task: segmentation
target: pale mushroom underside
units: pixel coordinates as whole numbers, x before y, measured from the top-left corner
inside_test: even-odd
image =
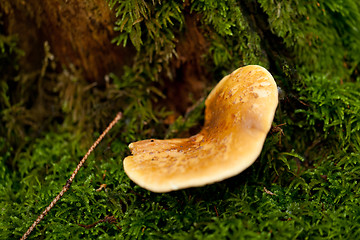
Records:
[[[260,153],[273,119],[278,102],[278,95],[276,83],[271,75],[265,68],[255,65],[250,65],[236,70],[229,75],[224,77],[211,92],[205,102],[205,123],[201,132],[189,138],[162,140],[152,139],[131,143],[129,147],[133,155],[124,158],[124,169],[129,178],[142,187],[154,192],[166,192],[190,187],[201,186],[222,180],[238,174],[247,168],[256,160]]]

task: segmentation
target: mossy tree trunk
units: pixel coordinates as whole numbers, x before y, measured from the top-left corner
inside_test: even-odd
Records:
[[[121,73],[124,65],[131,64],[136,54],[135,49],[129,44],[125,47],[117,46],[111,42],[117,34],[113,32],[115,18],[106,1],[102,0],[80,1],[70,1],[56,0],[52,1],[30,0],[26,2],[19,0],[4,0],[0,5],[0,9],[4,14],[5,35],[17,35],[19,39],[19,47],[27,54],[21,60],[21,69],[26,72],[40,69],[44,56],[44,41],[49,42],[50,51],[55,57],[59,71],[72,65],[76,67],[88,81],[103,84],[105,75],[110,72]],[[209,45],[198,27],[200,16],[188,13],[185,17],[185,26],[181,36],[176,36],[179,40],[176,45],[178,58],[172,58],[169,68],[173,77],[167,85],[163,86],[162,90],[168,97],[168,106],[176,112],[184,113],[192,103],[193,99],[200,99],[204,91],[206,79],[204,74],[205,70],[201,61],[201,57],[208,49]],[[163,78],[168,79],[165,73]],[[192,99],[188,98],[190,93]]]
[[[122,64],[131,62],[132,49],[118,47],[110,42],[114,35],[113,27],[115,19],[105,0],[76,1],[52,0],[53,1],[31,0],[27,1],[13,0],[5,0],[0,3],[0,8],[4,13],[5,32],[9,35],[18,34],[20,48],[27,54],[22,60],[22,69],[31,71],[37,68],[42,64],[43,54],[43,45],[46,40],[49,43],[51,51],[54,55],[59,68],[66,67],[72,64],[82,72],[83,76],[91,82],[95,81],[101,84],[104,80],[104,75],[111,71],[117,71]]]
[[[52,1],[30,0],[25,2],[20,0],[5,0],[0,3],[0,11],[4,12],[3,21],[6,35],[17,35],[19,39],[19,47],[27,54],[21,60],[21,70],[27,72],[40,69],[44,58],[44,41],[49,42],[50,51],[55,57],[59,71],[72,65],[76,67],[88,81],[103,84],[105,75],[111,72],[118,74],[122,72],[124,65],[131,64],[136,54],[135,50],[129,43],[126,47],[118,46],[110,42],[116,35],[114,28],[115,17],[105,0],[77,1],[56,0]],[[164,86],[162,90],[169,98],[169,105],[172,110],[183,113],[192,104],[192,100],[188,98],[189,92],[193,99],[201,98],[204,90],[206,79],[204,75],[205,70],[201,63],[201,55],[206,53],[208,45],[198,27],[200,16],[187,14],[185,18],[185,27],[182,35],[176,37],[180,39],[176,45],[178,57],[171,59],[170,70],[174,77],[171,81],[169,86]]]

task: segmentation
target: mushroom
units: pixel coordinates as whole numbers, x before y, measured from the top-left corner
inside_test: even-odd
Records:
[[[124,169],[129,178],[142,187],[154,192],[165,192],[192,187],[201,186],[220,181],[238,174],[250,166],[259,156],[267,134],[270,129],[278,102],[278,93],[276,84],[272,76],[265,68],[255,65],[250,65],[238,69],[223,78],[211,92],[205,102],[205,121],[203,129],[197,134],[188,138],[161,140],[150,139],[131,143],[129,147],[133,155],[124,159]]]

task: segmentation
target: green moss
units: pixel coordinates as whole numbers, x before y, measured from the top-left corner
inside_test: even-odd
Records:
[[[4,35],[0,33],[0,72],[5,73],[13,72],[14,70],[18,70],[19,68],[18,62],[19,58],[20,57],[24,55],[24,52],[20,49],[17,46],[18,41],[18,37],[14,35],[9,35],[11,36]],[[3,78],[6,78],[6,75],[3,75]],[[1,15],[0,13],[0,17],[1,19]]]
[[[306,126],[302,126],[300,121],[296,123],[302,127],[317,129],[322,126],[323,137],[322,135],[321,138],[326,140],[331,147],[332,151],[336,152],[340,151],[351,152],[359,150],[359,142],[360,118],[358,114],[360,109],[360,87],[359,82],[349,82],[341,83],[340,79],[326,77],[324,76],[304,76],[305,80],[304,83],[307,84],[298,88],[301,95],[299,99],[307,103],[309,105],[304,109],[296,109],[295,113],[298,118],[306,117]]]
[[[0,239],[19,238],[61,189],[90,144],[118,110],[124,111],[124,117],[98,147],[77,176],[70,189],[33,232],[29,239],[299,239],[355,239],[360,233],[359,209],[360,139],[360,99],[358,26],[360,22],[357,10],[359,6],[356,1],[346,1],[341,5],[334,1],[304,3],[297,1],[278,3],[271,1],[244,2],[224,1],[156,1],[155,2],[129,1],[109,1],[117,15],[119,35],[114,41],[129,46],[130,42],[138,51],[134,64],[125,68],[122,76],[109,75],[108,85],[102,89],[92,87],[73,69],[69,68],[60,74],[55,73],[49,60],[39,72],[18,75],[17,71],[10,70],[1,78],[0,197]],[[185,17],[188,13],[199,17],[198,26],[207,42],[207,52],[202,57],[210,78],[220,80],[224,73],[245,64],[261,64],[268,67],[281,87],[280,102],[272,128],[266,140],[261,156],[249,169],[233,178],[207,186],[162,194],[151,193],[134,184],[123,171],[122,159],[130,153],[127,146],[130,142],[152,137],[164,138],[184,136],[197,131],[203,120],[204,100],[199,100],[188,114],[180,117],[170,126],[164,123],[169,111],[157,103],[166,97],[155,86],[162,82],[169,66],[176,55],[176,43],[186,27]],[[19,53],[9,51],[11,45],[5,43],[4,59],[15,60]],[[113,216],[117,222],[100,221],[107,216]],[[45,90],[32,87],[46,81]],[[102,183],[107,187],[98,191]],[[30,121],[36,112],[38,117]],[[83,225],[92,225],[88,230]]]
[[[121,33],[112,41],[118,45],[122,44],[124,46],[128,45],[129,39],[138,52],[133,67],[137,74],[141,77],[155,81],[159,81],[159,73],[163,71],[169,73],[169,61],[176,54],[175,45],[177,40],[174,35],[181,32],[184,22],[184,17],[182,11],[182,3],[178,1],[165,1],[167,2],[157,1],[148,2],[142,1],[128,1],[108,0],[110,6],[116,14],[117,18],[115,30]]]
[[[250,24],[247,19],[243,14],[244,10],[239,2],[235,1],[218,1],[212,0],[210,1],[193,1],[191,7],[191,11],[200,15],[202,15],[201,21],[204,32],[206,32],[205,36],[210,44],[208,52],[208,60],[210,64],[214,65],[218,68],[233,69],[243,65],[258,64],[268,68],[269,65],[267,57],[261,46],[261,38],[254,29],[250,27]]]
[[[287,46],[292,49],[296,57],[296,61],[299,66],[306,65],[307,71],[312,71],[324,74],[335,75],[341,78],[348,79],[359,63],[360,44],[358,24],[360,20],[360,6],[359,2],[351,0],[342,1],[341,3],[337,1],[308,1],[304,2],[298,1],[288,1],[276,3],[274,1],[262,0],[258,0],[262,8],[268,16],[268,20],[271,31],[281,38]]]

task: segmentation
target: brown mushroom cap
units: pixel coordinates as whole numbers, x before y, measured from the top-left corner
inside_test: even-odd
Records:
[[[189,138],[162,140],[147,140],[131,143],[129,147],[133,155],[124,158],[124,169],[129,178],[142,187],[154,192],[166,192],[190,187],[201,186],[222,180],[238,174],[247,168],[256,160],[260,153],[267,134],[270,128],[278,102],[278,93],[276,84],[272,76],[265,68],[255,65],[251,65],[238,69],[222,79],[209,95],[205,103],[205,123],[201,132]]]

